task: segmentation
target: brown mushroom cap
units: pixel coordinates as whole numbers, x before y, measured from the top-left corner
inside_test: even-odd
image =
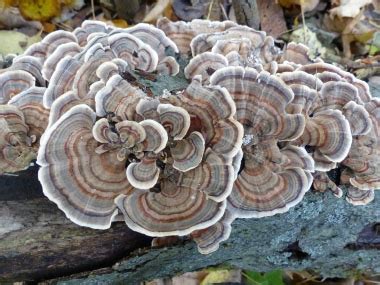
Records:
[[[42,68],[42,64],[38,58],[32,56],[20,55],[13,59],[12,66],[7,69],[8,70],[12,70],[16,71],[19,70],[25,71],[29,73],[35,78],[36,82],[39,86],[44,87],[46,86],[45,81],[43,77],[41,72]]]
[[[205,150],[205,142],[203,137],[201,133],[197,132],[192,132],[186,139],[182,139],[175,143],[175,146],[170,148],[171,154],[174,160],[173,165],[174,168],[182,172],[185,172],[195,168],[200,164],[204,154]]]
[[[78,70],[79,70],[83,63],[80,61],[70,56],[67,56],[60,60],[55,69],[55,71],[51,76],[49,84],[45,93],[43,101],[45,108],[49,109],[53,103],[58,97],[71,90],[76,75]]]
[[[132,186],[138,189],[148,190],[154,187],[157,183],[159,177],[160,171],[156,164],[156,160],[157,160],[156,156],[146,155],[138,163],[134,162],[128,165],[126,173],[128,180]]]
[[[270,216],[279,213],[285,212],[300,202],[305,194],[311,186],[312,180],[311,174],[301,168],[297,167],[285,169],[279,172],[274,172],[270,163],[266,162],[262,163],[258,163],[251,159],[245,159],[244,168],[236,180],[231,194],[228,198],[232,211],[236,216],[245,218]]]
[[[228,62],[226,58],[222,55],[216,53],[210,52],[204,52],[192,58],[187,66],[185,67],[184,72],[186,78],[191,79],[197,75],[201,75],[204,83],[206,83],[211,75],[217,70],[224,67],[228,66]]]
[[[182,173],[177,184],[183,187],[190,188],[196,191],[200,191],[206,194],[207,198],[219,202],[224,201],[231,192],[234,180],[234,170],[232,165],[226,159],[223,155],[216,153],[208,148],[205,152],[202,163],[197,167],[189,171]]]
[[[133,68],[137,68],[147,72],[151,72],[155,70],[157,66],[158,62],[158,57],[157,53],[149,44],[145,43],[141,40],[135,36],[127,33],[116,33],[118,34],[111,35],[108,39],[111,50],[115,53],[116,57],[126,60]]]
[[[311,59],[308,54],[309,50],[309,48],[303,44],[299,43],[290,42],[286,47],[284,53],[282,57],[282,61],[286,61],[293,62],[297,64],[306,65],[314,62]]]
[[[236,26],[237,24],[231,21],[218,22],[218,21],[213,22],[206,20],[195,19],[191,22],[187,22],[181,21],[173,22],[166,18],[162,18],[157,21],[157,27],[165,32],[166,36],[170,38],[174,42],[178,48],[180,53],[187,54],[190,50],[190,42],[196,35],[204,33],[209,33],[220,32],[232,27]]]
[[[121,193],[127,194],[131,192],[132,188],[125,175],[125,161],[119,162],[116,157],[118,152],[111,151],[99,154],[95,151],[99,143],[93,138],[92,130],[96,117],[95,112],[85,105],[79,105],[72,108],[47,130],[41,139],[37,162],[41,167],[39,171],[39,179],[42,185],[44,193],[49,199],[56,203],[61,210],[65,212],[66,216],[74,222],[80,225],[101,229],[109,228],[118,212],[113,199]]]
[[[231,225],[234,219],[234,217],[229,210],[228,206],[222,218],[218,222],[211,226],[207,228],[202,230],[198,230],[191,233],[191,236],[197,244],[198,250],[201,254],[209,254],[217,250],[218,250],[220,243],[228,239],[232,230]]]
[[[51,77],[55,70],[60,60],[66,56],[70,56],[72,57],[80,52],[81,50],[80,46],[75,42],[68,42],[57,47],[52,54],[48,57],[44,63],[42,71],[43,76],[46,80],[50,81]]]
[[[168,100],[174,105],[179,106],[187,110],[191,117],[192,123],[195,129],[201,132],[205,141],[205,145],[212,148],[212,150],[218,153],[223,154],[227,157],[232,158],[239,150],[241,145],[243,134],[243,127],[233,117],[236,111],[234,102],[226,89],[216,86],[201,86],[201,76],[195,76],[191,83],[183,93],[177,96],[171,96]]]
[[[28,136],[35,138],[37,142],[46,129],[48,124],[49,114],[49,110],[45,109],[43,105],[43,95],[46,89],[45,87],[32,87],[14,96],[7,104],[15,106],[22,112],[24,116],[26,125],[29,127]]]
[[[125,80],[119,75],[114,75],[107,81],[106,86],[99,91],[96,95],[95,99],[96,103],[96,112],[99,117],[103,117],[108,114],[112,113],[119,117],[122,120],[134,120],[136,113],[136,107],[141,98],[147,96],[140,89],[133,86]]]
[[[341,162],[347,155],[351,147],[352,139],[351,129],[347,120],[343,115],[341,111],[328,109],[314,114],[315,115],[307,120],[305,130],[302,135],[295,143],[299,145],[308,145],[316,148],[315,152],[319,152],[328,159],[333,162]],[[317,167],[316,170],[326,170]]]
[[[313,175],[314,178],[313,185],[314,190],[320,192],[324,192],[328,190],[332,192],[335,196],[339,198],[343,196],[343,191],[329,178],[326,172],[316,171]]]
[[[35,85],[35,78],[29,73],[25,71],[19,70],[15,71],[11,70],[12,71],[7,71],[1,74],[0,75],[0,104],[5,104],[14,96],[21,92],[26,90],[31,87]]]
[[[124,215],[125,223],[133,230],[142,233],[146,235],[159,237],[164,236],[177,235],[181,236],[189,234],[193,231],[206,228],[212,225],[220,219],[225,211],[226,205],[225,201],[219,203],[207,198],[203,192],[184,187],[178,186],[167,180],[160,183],[160,193],[140,191],[135,191],[129,195],[121,195],[115,199],[115,202]]]
[[[0,173],[9,172],[16,172],[27,168],[35,157],[35,150],[31,147],[33,141],[31,137],[28,136],[29,129],[25,122],[24,115],[16,106],[10,105],[0,105]]]
[[[86,20],[82,22],[81,27],[76,28],[73,32],[80,46],[84,46],[87,42],[87,39],[90,34],[97,33],[106,33],[111,29],[104,22],[98,21]]]
[[[157,112],[159,115],[159,119],[161,123],[168,132],[169,136],[173,138],[173,140],[180,140],[184,138],[188,131],[190,127],[191,119],[189,113],[184,109],[180,107],[174,106],[170,104],[159,104],[156,108]]]
[[[346,200],[350,203],[354,205],[366,205],[374,200],[375,196],[374,190],[361,190],[353,187],[349,187],[347,191],[347,193]]]
[[[303,131],[305,123],[304,117],[299,114],[289,114],[285,111],[286,107],[294,97],[293,91],[281,81],[265,72],[259,73],[252,68],[230,67],[217,70],[211,77],[209,82],[213,85],[218,85],[226,88],[233,98],[236,104],[236,117],[238,121],[242,123],[245,128],[245,133],[258,137],[262,140],[269,138],[276,138],[280,140],[293,140],[301,135]]]
[[[253,45],[253,48],[257,48],[262,46],[265,40],[265,32],[257,31],[251,28],[244,26],[239,26],[235,27],[232,27],[227,30],[223,32],[213,33],[208,33],[200,34],[193,38],[190,44],[193,57],[206,51],[210,51],[215,44],[216,44],[218,40],[223,40],[232,39],[245,38],[249,39]]]

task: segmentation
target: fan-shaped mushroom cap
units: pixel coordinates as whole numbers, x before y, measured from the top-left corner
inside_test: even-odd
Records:
[[[312,182],[312,177],[310,173],[298,167],[284,169],[279,172],[274,172],[269,162],[259,163],[245,156],[245,162],[244,167],[234,184],[233,190],[228,198],[228,200],[231,205],[231,211],[239,217],[246,217],[244,218],[270,216],[278,213],[282,213],[287,211],[301,201],[304,195],[310,187]]]
[[[180,69],[179,65],[174,57],[168,56],[161,60],[160,60],[157,66],[157,70],[156,68],[158,74],[166,74],[174,76],[178,74],[180,70]]]
[[[97,33],[107,33],[111,28],[106,25],[105,23],[100,21],[86,20],[87,21],[83,21],[81,27],[76,28],[73,32],[80,46],[84,46],[87,42],[87,39],[90,34]]]
[[[53,53],[48,57],[44,63],[42,71],[42,74],[45,79],[49,81],[57,66],[60,60],[66,56],[70,56],[72,57],[80,52],[81,50],[80,46],[75,42],[70,42],[61,45],[57,47]]]
[[[358,90],[358,94],[360,98],[363,102],[369,102],[372,98],[370,94],[369,88],[367,83],[354,77],[353,75],[333,65],[322,62],[313,63],[301,66],[297,69],[312,74],[316,74],[325,72],[329,72],[329,74],[334,73],[338,75],[344,79],[348,82],[354,85]],[[328,78],[324,78],[325,81]]]
[[[175,143],[175,146],[170,148],[171,154],[174,160],[173,167],[181,172],[185,172],[195,168],[199,165],[203,157],[205,149],[205,142],[203,137],[201,133],[197,132],[192,132],[186,139],[182,139]]]
[[[228,62],[226,58],[222,55],[216,53],[210,52],[204,52],[192,58],[187,66],[185,67],[184,72],[186,78],[191,79],[197,75],[201,75],[203,82],[207,82],[210,76],[217,70],[224,67],[228,66]]]
[[[196,191],[200,191],[206,194],[209,199],[219,202],[224,201],[231,192],[234,180],[234,170],[231,164],[223,155],[215,153],[211,149],[207,149],[202,162],[199,166],[189,171],[182,173],[180,178],[177,184],[182,187],[190,188]]]
[[[217,43],[218,40],[224,40],[233,39],[246,38],[250,40],[253,46],[253,48],[257,48],[262,46],[264,42],[265,38],[265,32],[257,31],[251,28],[244,26],[238,26],[236,27],[232,27],[227,30],[223,32],[213,33],[208,33],[200,34],[193,38],[190,44],[193,57],[201,53],[211,50],[213,46]]]
[[[28,55],[36,57],[41,58],[41,62],[44,62],[48,56],[54,52],[56,48],[63,44],[71,42],[77,42],[76,38],[71,32],[60,30],[58,30],[48,34],[41,42],[31,45],[24,53],[24,55]]]
[[[110,35],[108,39],[111,50],[115,53],[116,57],[126,60],[132,67],[148,72],[152,72],[156,69],[158,62],[158,57],[157,53],[150,45],[145,43],[141,40],[135,36],[130,34],[124,33],[116,33],[118,34]]]
[[[309,52],[309,48],[303,44],[299,43],[290,42],[286,47],[284,53],[281,60],[286,61],[293,62],[297,64],[305,65],[313,62],[309,56],[308,53]]]
[[[136,112],[141,116],[146,119],[151,119],[156,121],[159,122],[160,120],[159,114],[157,109],[160,104],[160,103],[159,99],[146,98],[142,98],[138,103],[136,106]]]
[[[169,135],[174,140],[180,140],[184,138],[188,131],[190,127],[190,116],[188,112],[184,109],[180,107],[174,106],[170,104],[159,104],[156,108],[159,115],[159,118],[161,123],[167,131]],[[203,141],[203,136],[202,139]]]
[[[231,97],[226,89],[216,86],[201,86],[201,76],[195,76],[188,87],[181,95],[169,98],[170,102],[187,110],[191,117],[193,128],[201,132],[205,140],[205,145],[211,147],[213,151],[224,155],[231,158],[236,155],[241,146],[243,134],[243,127],[233,117],[235,114],[235,105]],[[190,128],[191,132],[194,129]]]
[[[230,53],[232,52],[236,52],[245,59],[247,59],[252,48],[252,44],[250,40],[247,38],[242,37],[244,38],[234,39],[230,39],[218,40],[214,46],[213,46],[211,51],[214,53],[217,53],[225,56]]]
[[[305,120],[303,116],[299,114],[289,114],[285,111],[286,107],[294,97],[292,90],[288,87],[279,79],[264,72],[260,73],[251,68],[232,67],[228,67],[216,71],[211,77],[209,82],[213,85],[219,85],[227,89],[235,101],[237,110],[236,115],[237,120],[242,123],[245,128],[245,133],[258,137],[262,140],[269,138],[276,138],[280,140],[293,140],[302,134],[305,124]]]
[[[225,201],[219,203],[207,198],[205,194],[199,191],[184,187],[180,187],[166,180],[160,183],[160,193],[140,191],[136,191],[129,195],[121,195],[115,199],[115,202],[124,215],[125,223],[133,230],[142,233],[146,235],[159,237],[164,236],[177,235],[181,236],[189,234],[193,231],[206,228],[212,225],[220,219],[225,211],[226,205]]]
[[[157,21],[157,27],[165,32],[166,36],[170,38],[175,43],[178,48],[180,53],[185,54],[190,51],[190,42],[196,35],[204,33],[209,33],[220,32],[232,27],[236,26],[237,24],[231,21],[218,22],[218,21],[213,22],[205,20],[196,19],[190,22],[186,22],[182,21],[173,22],[166,18],[162,18]]]
[[[66,216],[74,222],[80,225],[101,229],[109,228],[118,212],[113,199],[121,193],[128,194],[133,190],[125,175],[125,162],[119,162],[116,157],[118,152],[110,151],[98,155],[95,151],[99,143],[93,138],[92,130],[96,117],[95,112],[85,105],[79,105],[72,108],[47,130],[41,139],[37,162],[41,167],[38,175],[45,195],[51,200],[56,203],[61,210],[65,212]]]
[[[21,92],[26,90],[31,87],[35,85],[35,79],[30,73],[20,70],[15,71],[7,71],[1,74],[0,75],[0,104],[5,104],[14,96]]]
[[[364,106],[356,104],[355,102],[351,101],[350,100],[343,108],[343,113],[344,115],[348,120],[350,124],[352,135],[363,135],[368,134],[372,126],[372,121],[371,121],[368,113]]]
[[[126,173],[128,180],[132,186],[138,189],[147,190],[151,188],[156,185],[159,177],[160,171],[156,164],[157,157],[153,155],[145,155],[140,162],[135,163],[135,162],[128,165]]]
[[[120,139],[119,138],[117,134],[111,130],[110,124],[106,118],[102,118],[98,120],[97,120],[94,125],[92,129],[92,134],[95,140],[103,144],[109,143],[116,142]]]
[[[48,124],[49,115],[49,111],[43,107],[43,95],[46,89],[47,88],[41,87],[32,87],[15,96],[7,103],[10,105],[16,106],[23,114],[25,118],[25,124],[29,127],[28,136],[33,137],[38,141],[46,129]]]
[[[319,152],[329,159],[333,162],[341,162],[347,155],[350,149],[352,141],[352,136],[349,124],[347,120],[339,110],[332,110],[328,109],[314,114],[315,115],[307,120],[305,130],[300,138],[294,143],[301,145],[307,145],[316,147],[316,152]],[[320,171],[325,169],[316,169]]]
[[[228,206],[222,218],[218,222],[211,226],[205,229],[192,232],[191,236],[197,244],[198,250],[201,254],[207,254],[211,253],[215,251],[219,248],[219,244],[229,238],[231,231],[231,224],[234,220],[234,216],[230,212]]]
[[[301,71],[294,71],[292,72],[284,72],[280,74],[280,78],[291,88],[294,94],[294,98],[288,106],[287,109],[290,113],[302,113],[306,115],[310,114],[313,103],[317,100],[318,96],[317,91],[321,89],[323,83],[316,77]]]
[[[31,146],[33,141],[33,139],[27,135],[29,130],[28,126],[26,125],[23,113],[15,106],[11,105],[0,105],[0,173],[9,172],[14,172],[22,170],[28,167],[30,163],[35,157],[35,152]]]
[[[144,151],[151,151],[155,153],[158,153],[166,147],[168,140],[168,135],[166,131],[162,125],[157,122],[153,120],[148,119],[148,120],[141,121],[140,124],[145,130],[146,134],[146,138],[142,143],[144,146]]]
[[[42,68],[42,65],[40,61],[35,57],[31,56],[21,55],[13,59],[12,66],[7,69],[8,70],[13,70],[15,71],[20,70],[25,71],[31,74],[35,79],[38,85],[44,88],[46,84],[41,72]]]
[[[81,104],[85,104],[89,106],[93,109],[95,109],[95,102],[94,98],[98,91],[102,89],[105,86],[103,82],[99,81],[91,84],[89,92],[87,93],[87,97],[82,99],[79,98],[76,91],[69,91],[65,93],[54,101],[51,107],[50,111],[48,128],[57,121],[60,117],[74,106]]]
[[[331,81],[323,84],[323,86],[321,89],[319,99],[316,103],[313,109],[314,112],[330,109],[335,109],[342,110],[345,105],[349,102],[352,101],[358,104],[363,104],[358,94],[357,88],[351,84],[346,82],[337,82]]]
[[[159,57],[162,58],[166,55],[166,51],[171,48],[174,52],[178,53],[179,51],[175,43],[168,37],[165,34],[162,30],[157,28],[152,25],[144,23],[140,23],[130,28],[126,29],[126,32],[138,38],[145,43],[149,45],[152,49],[156,51]]]
[[[78,70],[79,70],[83,63],[74,58],[70,56],[67,56],[60,60],[56,67],[55,71],[51,76],[49,84],[45,93],[43,102],[46,109],[50,109],[51,106],[56,99],[63,94],[72,89],[73,82]]]
[[[335,196],[339,198],[343,196],[343,191],[329,178],[326,172],[316,171],[313,175],[314,179],[313,183],[313,187],[315,191],[324,192],[328,190],[330,190]]]
[[[350,203],[354,205],[366,205],[374,200],[375,195],[374,190],[360,190],[353,187],[349,187],[347,191],[347,193],[346,200]]]
[[[95,99],[96,103],[96,112],[98,116],[103,117],[108,114],[112,113],[119,117],[122,120],[134,120],[136,113],[136,106],[141,98],[147,96],[138,88],[134,87],[125,80],[119,75],[114,75],[107,81],[106,86],[99,91],[96,95]]]

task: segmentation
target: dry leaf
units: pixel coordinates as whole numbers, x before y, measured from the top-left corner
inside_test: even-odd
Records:
[[[61,3],[57,0],[23,0],[19,2],[19,7],[20,11],[24,18],[33,20],[42,21],[46,21],[50,19],[59,15],[61,10]]]

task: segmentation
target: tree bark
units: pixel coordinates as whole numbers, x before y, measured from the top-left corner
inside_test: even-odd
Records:
[[[361,272],[372,273],[380,273],[380,236],[378,227],[380,223],[380,198],[378,197],[367,206],[353,206],[342,199],[337,199],[329,193],[322,194],[309,192],[301,203],[287,213],[266,218],[245,220],[239,219],[234,222],[231,237],[223,243],[217,252],[206,256],[199,254],[194,243],[189,241],[168,247],[149,249],[150,239],[127,229],[124,223],[115,223],[110,230],[94,230],[77,226],[68,220],[55,204],[44,198],[36,177],[36,169],[32,168],[16,177],[10,176],[0,176],[0,281],[40,281],[50,279],[49,283],[70,284],[114,284],[118,282],[126,284],[137,284],[141,281],[161,277],[166,277],[184,272],[197,270],[209,266],[233,266],[260,271],[268,271],[277,268],[296,270],[312,269],[326,277],[343,277]]]

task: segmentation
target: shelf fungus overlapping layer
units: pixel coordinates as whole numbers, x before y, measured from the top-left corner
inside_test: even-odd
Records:
[[[309,56],[307,46],[291,42],[282,50],[275,45],[274,39],[263,32],[228,21],[222,22],[195,20],[189,23],[173,22],[165,18],[158,21],[157,27],[143,23],[126,29],[116,28],[97,21],[86,21],[72,32],[56,31],[29,47],[24,54],[16,57],[10,67],[0,71],[0,172],[15,172],[26,168],[35,157],[40,166],[39,177],[44,192],[74,223],[98,229],[108,229],[114,221],[124,221],[131,229],[150,236],[160,237],[190,235],[197,242],[199,251],[205,254],[217,250],[219,243],[229,238],[235,218],[259,218],[285,212],[299,203],[311,186],[318,191],[331,190],[338,198],[344,194],[340,185],[346,185],[346,200],[355,205],[363,205],[371,201],[380,185],[380,99],[372,98],[367,84],[340,68]],[[339,167],[339,185],[330,179],[329,171]]]

